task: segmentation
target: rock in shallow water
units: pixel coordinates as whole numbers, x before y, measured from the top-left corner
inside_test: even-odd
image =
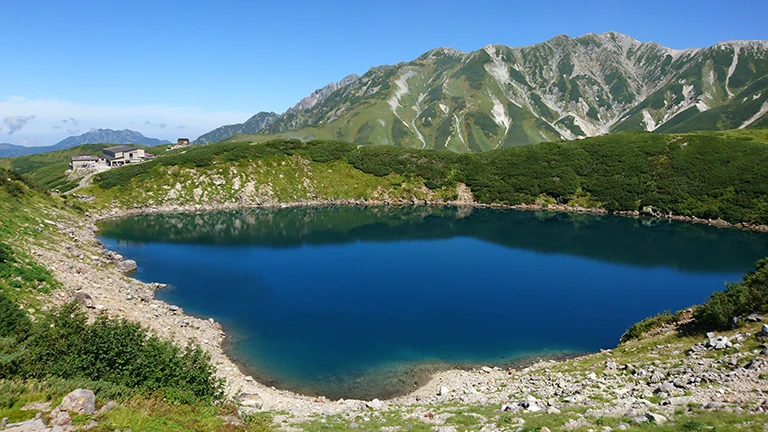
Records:
[[[137,263],[133,260],[126,260],[116,263],[116,266],[117,270],[123,273],[129,273],[135,271],[137,268]]]

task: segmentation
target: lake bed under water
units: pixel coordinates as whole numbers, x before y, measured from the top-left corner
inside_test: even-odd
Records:
[[[138,262],[137,279],[168,284],[172,288],[156,292],[157,298],[182,307],[187,313],[216,319],[227,328],[229,352],[259,381],[306,394],[368,399],[401,394],[423,383],[430,372],[447,367],[485,365],[504,366],[531,359],[583,353],[614,347],[624,330],[633,323],[663,310],[677,310],[705,301],[710,294],[754,268],[754,262],[768,254],[768,235],[678,222],[612,216],[451,207],[334,207],[266,208],[191,214],[153,214],[102,222],[100,236],[106,247]]]

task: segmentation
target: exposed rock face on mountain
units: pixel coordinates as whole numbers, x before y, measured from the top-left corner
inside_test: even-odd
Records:
[[[653,130],[663,132],[676,132],[768,126],[768,41],[735,41],[719,43],[709,48],[674,50],[653,42],[643,43],[620,33],[611,32],[576,37],[559,36],[541,44],[516,48],[493,44],[470,54],[443,47],[430,51],[411,62],[373,68],[361,77],[341,86],[328,96],[307,104],[301,103],[260,131],[264,134],[292,131],[299,136],[350,140],[362,145],[383,144],[477,152],[502,147],[530,144],[547,140],[571,139],[625,130]]]
[[[280,122],[278,129],[285,129],[306,124],[307,120],[303,114],[314,107],[336,91],[350,84],[360,77],[355,74],[351,74],[339,81],[330,83],[314,92],[289,109],[282,115],[278,115],[273,112],[259,112],[243,124],[226,125],[213,130],[197,138],[194,142],[199,144],[209,142],[217,142],[231,137],[238,134],[259,134],[274,122]]]
[[[169,141],[146,137],[140,133],[129,129],[122,130],[99,129],[77,136],[72,136],[67,138],[52,146],[28,147],[9,144],[0,144],[0,158],[21,156],[33,154],[37,154],[66,149],[85,144],[133,144],[147,146],[155,146],[170,143]]]
[[[322,88],[317,90],[310,95],[304,98],[293,107],[287,110],[285,114],[289,114],[304,110],[308,110],[312,108],[320,102],[327,98],[331,94],[337,90],[350,84],[360,78],[357,74],[352,74],[347,76],[337,83],[331,82]]]
[[[227,125],[217,128],[197,138],[193,143],[200,144],[211,142],[217,142],[228,138],[237,134],[254,134],[258,133],[265,127],[279,117],[275,112],[259,112],[250,118],[244,123]]]

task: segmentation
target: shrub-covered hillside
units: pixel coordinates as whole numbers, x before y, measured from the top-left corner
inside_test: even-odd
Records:
[[[222,143],[190,149],[182,154],[161,157],[152,162],[117,169],[101,174],[94,192],[102,203],[128,207],[135,205],[227,203],[257,203],[334,199],[454,199],[459,182],[468,185],[477,201],[484,204],[516,204],[556,203],[618,211],[639,211],[725,220],[731,222],[768,223],[768,146],[748,135],[710,134],[668,135],[640,132],[627,132],[575,141],[548,143],[491,151],[480,154],[458,154],[445,151],[417,150],[391,146],[358,147],[349,143],[330,141],[275,140],[263,143]]]

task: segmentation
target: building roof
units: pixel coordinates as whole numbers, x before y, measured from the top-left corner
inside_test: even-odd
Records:
[[[76,156],[72,156],[71,159],[73,161],[98,161],[100,158],[98,156],[88,155],[80,155]]]
[[[121,145],[122,146],[117,146],[105,148],[103,149],[104,151],[115,152],[123,152],[135,150],[138,150],[138,148],[133,146]]]

